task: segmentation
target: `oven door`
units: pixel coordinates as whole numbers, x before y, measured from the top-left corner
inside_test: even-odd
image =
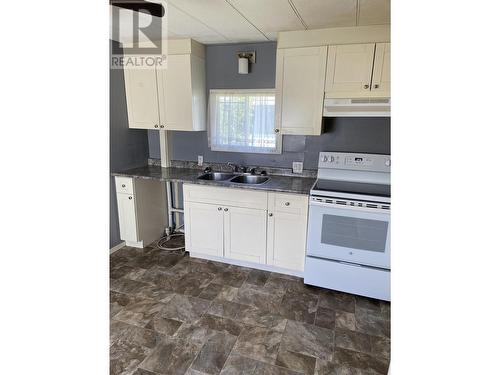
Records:
[[[311,200],[309,211],[307,250],[307,255],[320,258],[336,260],[382,268],[390,269],[390,214],[388,210],[381,209],[346,206],[339,205],[332,203],[317,202]]]

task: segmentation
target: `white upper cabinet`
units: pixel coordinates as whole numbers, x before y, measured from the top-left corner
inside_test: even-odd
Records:
[[[327,54],[327,46],[320,47],[286,48],[277,50],[276,93],[276,131],[285,134],[321,135],[323,103]]]
[[[386,97],[390,95],[390,43],[368,43],[369,44],[334,45],[328,47],[328,58],[325,88],[326,98],[351,98],[374,97]]]
[[[168,130],[197,131],[206,129],[206,103],[204,46],[190,39],[169,41],[167,62],[156,67],[136,69],[125,69],[125,81],[129,122],[129,128]]]
[[[130,68],[124,67],[124,79],[125,83],[129,128],[150,129],[158,128],[160,122],[159,115],[156,72],[154,68]]]
[[[390,97],[390,43],[377,43],[376,46],[375,54],[373,71],[372,86],[371,90],[378,95]]]

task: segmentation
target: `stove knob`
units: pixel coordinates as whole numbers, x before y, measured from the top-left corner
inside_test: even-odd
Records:
[[[330,157],[330,162],[333,163],[335,162],[335,157],[333,156]]]
[[[328,160],[328,156],[324,156],[323,158],[323,162],[327,162]]]
[[[385,164],[388,168],[391,164],[391,160],[389,159],[385,161]]]

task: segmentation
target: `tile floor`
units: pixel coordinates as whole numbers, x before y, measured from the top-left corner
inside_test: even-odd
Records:
[[[369,374],[387,374],[390,355],[390,303],[304,285],[300,278],[192,258],[187,255],[175,254],[152,248],[140,249],[125,247],[112,254],[110,264],[111,308],[110,366],[112,374],[152,375],[159,374],[221,374],[225,375],[254,374],[272,375]]]

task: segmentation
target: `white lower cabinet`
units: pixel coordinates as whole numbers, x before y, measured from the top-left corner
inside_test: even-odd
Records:
[[[221,261],[227,260],[248,263],[265,269],[283,271],[289,270],[293,273],[303,273],[305,256],[308,202],[308,196],[302,195],[267,192],[247,191],[243,189],[233,189],[184,184],[184,203],[186,250],[194,257],[215,257]]]
[[[268,206],[268,219],[267,224],[268,228],[267,245],[267,263],[279,267],[302,272],[304,268],[307,227],[308,203],[308,196],[276,193],[269,193]]]
[[[265,210],[234,207],[224,207],[224,255],[226,258],[264,264],[266,263],[266,237],[267,215]]]
[[[195,251],[206,255],[223,257],[224,236],[223,227],[224,221],[222,207],[217,205],[211,204],[192,202],[185,202],[184,207],[185,243],[187,251]]]
[[[115,180],[120,234],[120,238],[125,241],[127,246],[144,247],[150,244],[161,237],[164,233],[166,225],[166,199],[165,186],[162,181],[128,178],[116,176]]]

